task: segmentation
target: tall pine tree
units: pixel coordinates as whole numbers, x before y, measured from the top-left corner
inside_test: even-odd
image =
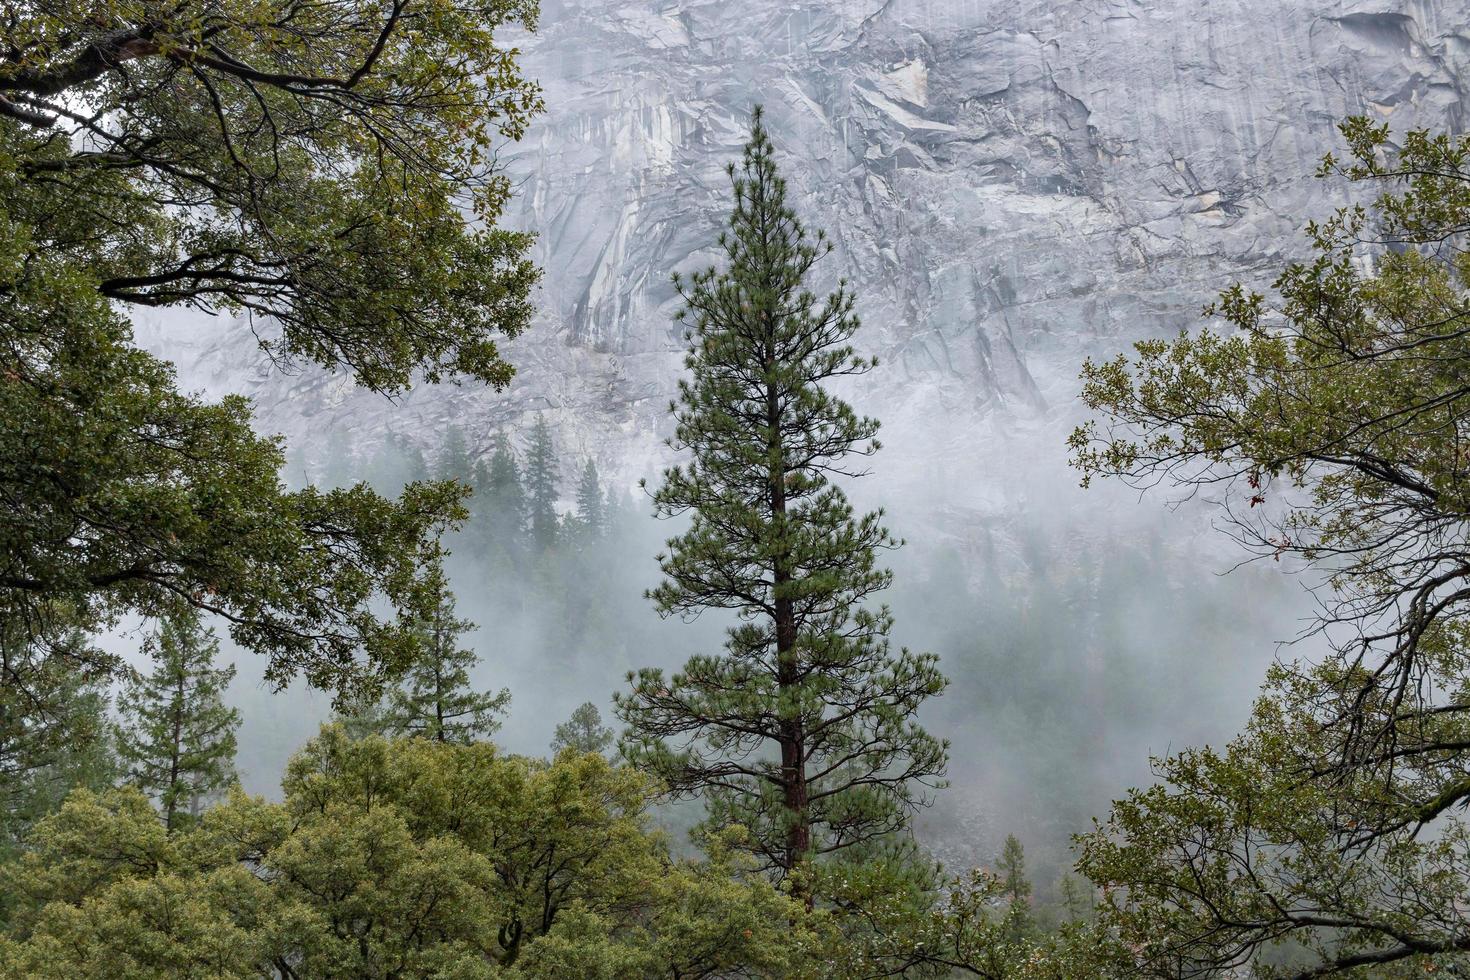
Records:
[[[690,325],[689,379],[680,383],[673,448],[690,453],[689,463],[666,470],[653,502],[661,516],[689,514],[693,521],[659,559],[666,580],[649,594],[664,616],[724,608],[738,613],[722,656],[695,656],[672,678],[653,668],[631,675],[632,691],[617,698],[618,713],[630,727],[623,746],[631,760],[656,772],[676,794],[703,795],[711,823],[746,825],[755,853],[780,877],[815,858],[882,841],[903,830],[926,785],[935,785],[946,767],[946,746],[916,725],[917,708],[946,685],[933,655],[890,651],[888,610],[865,605],[892,577],[876,564],[876,553],[898,544],[881,523],[881,511],[858,517],[831,477],[858,475],[848,458],[873,453],[878,424],[827,392],[824,382],[869,371],[876,362],[858,357],[847,342],[859,325],[845,283],[820,303],[804,284],[814,264],[832,248],[821,233],[810,239],[789,206],[758,111],[742,165],[729,168],[736,200],[728,231],[720,237],[727,267],[674,281],[685,301],[684,321]]]
[[[577,486],[576,499],[576,517],[581,530],[586,537],[592,540],[603,538],[606,528],[605,500],[595,463],[589,458],[585,464]]]
[[[1010,941],[1020,942],[1027,938],[1032,931],[1031,899],[1033,888],[1026,874],[1024,847],[1014,835],[1008,835],[1004,842],[1002,851],[997,860],[997,871],[1001,886],[1001,895],[1006,904],[1004,931]]]
[[[527,522],[527,504],[520,465],[512,442],[503,431],[497,431],[492,440],[489,461],[477,475],[475,496],[471,503],[477,524],[485,529],[486,539],[481,545],[509,550],[521,543]]]
[[[146,646],[154,667],[149,675],[131,678],[118,702],[123,722],[116,729],[117,752],[132,782],[158,800],[166,826],[173,831],[188,823],[203,801],[236,780],[234,765],[239,712],[223,704],[223,693],[234,676],[235,667],[215,668],[219,644],[212,631],[203,626],[196,611],[182,610],[167,614]]]
[[[472,480],[475,467],[475,461],[464,430],[459,425],[449,425],[445,431],[443,440],[434,462],[433,477],[439,480],[454,480],[467,483]]]
[[[417,736],[445,742],[466,743],[486,738],[496,730],[511,698],[508,691],[480,692],[473,690],[468,671],[479,662],[476,653],[460,644],[460,637],[475,628],[472,622],[456,618],[454,598],[441,584],[441,599],[435,614],[420,625],[422,637],[421,651],[394,689],[390,691],[382,711],[366,711],[361,714],[362,724],[378,724],[387,734]]]
[[[532,540],[539,549],[549,549],[555,542],[558,526],[558,516],[555,508],[558,492],[558,461],[550,426],[544,416],[538,416],[532,431],[526,458],[526,493],[528,498],[529,524]]]

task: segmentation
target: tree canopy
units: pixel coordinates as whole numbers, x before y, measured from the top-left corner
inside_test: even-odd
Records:
[[[710,863],[675,860],[642,815],[651,790],[643,776],[592,755],[566,754],[553,763],[504,756],[488,743],[459,745],[424,739],[352,739],[329,727],[290,763],[279,804],[237,794],[184,833],[166,835],[147,800],[135,791],[78,792],[36,830],[31,851],[0,874],[19,904],[9,939],[0,939],[0,966],[6,974],[46,978],[141,977],[203,973],[214,977],[381,978],[412,976],[578,978],[805,977],[800,958],[818,948],[820,932],[801,922],[801,908],[760,879],[747,876],[727,845],[715,840]]]
[[[1394,148],[1386,127],[1357,118],[1343,127],[1352,158],[1324,160],[1323,173],[1385,188],[1370,204],[1350,206],[1308,229],[1313,258],[1288,265],[1275,283],[1277,301],[1235,285],[1214,308],[1227,327],[1137,345],[1136,356],[1086,366],[1084,397],[1103,417],[1077,431],[1072,442],[1082,473],[1149,482],[1171,480],[1220,499],[1241,541],[1261,555],[1302,562],[1321,572],[1321,615],[1312,633],[1328,651],[1273,668],[1248,729],[1227,748],[1192,750],[1160,762],[1163,782],[1119,802],[1109,823],[1084,841],[1083,869],[1110,893],[1111,922],[1139,953],[1136,968],[1161,977],[1203,976],[1250,961],[1269,974],[1307,978],[1361,969],[1429,971],[1466,962],[1463,897],[1470,884],[1470,842],[1462,816],[1470,791],[1470,660],[1470,556],[1465,547],[1470,486],[1462,443],[1470,413],[1464,366],[1470,358],[1470,251],[1470,138],[1412,131]],[[1285,942],[1289,948],[1275,964],[1262,950]]]
[[[877,565],[877,552],[897,545],[878,512],[858,516],[833,477],[860,473],[853,462],[876,450],[877,420],[860,416],[827,388],[836,379],[866,373],[874,364],[847,344],[859,325],[846,283],[820,302],[805,285],[814,265],[831,250],[823,234],[809,236],[789,205],[759,110],[740,164],[728,167],[736,202],[720,243],[727,265],[675,281],[687,306],[689,379],[680,380],[672,447],[689,452],[687,460],[665,471],[652,501],[661,516],[689,515],[690,524],[658,558],[666,580],[648,594],[663,615],[731,609],[739,620],[728,632],[724,656],[695,656],[671,678],[652,668],[630,675],[632,689],[615,702],[629,729],[622,748],[632,762],[650,768],[676,792],[702,796],[712,825],[743,824],[761,861],[781,877],[800,872],[818,857],[857,852],[903,833],[911,811],[945,772],[947,746],[916,724],[917,709],[947,685],[932,655],[890,650],[890,611],[865,605],[891,582],[891,573]],[[810,877],[797,873],[797,888],[810,888]]]
[[[288,493],[279,481],[281,445],[250,430],[248,403],[234,396],[212,405],[180,392],[171,365],[134,347],[126,311],[166,305],[242,315],[278,367],[307,362],[342,370],[371,390],[398,392],[416,378],[505,383],[511,374],[494,341],[524,328],[536,271],[524,257],[530,237],[494,226],[510,188],[496,163],[496,147],[518,136],[540,107],[538,89],[522,77],[505,32],[534,26],[536,7],[525,0],[284,3],[107,3],[12,4],[2,16],[7,46],[0,56],[0,360],[0,499],[0,612],[40,636],[57,607],[87,625],[106,625],[127,611],[156,616],[179,600],[222,616],[237,643],[268,656],[267,677],[279,683],[299,673],[318,686],[346,688],[366,665],[396,670],[415,644],[411,626],[433,608],[424,573],[439,563],[437,536],[463,516],[458,488],[411,486],[396,504],[359,487]]]
[[[104,298],[134,304],[243,312],[256,321],[273,356],[347,368],[362,383],[383,391],[403,388],[417,369],[429,378],[467,376],[504,384],[510,372],[494,346],[493,334],[518,332],[530,314],[525,295],[536,274],[524,257],[528,236],[493,228],[510,186],[496,165],[497,142],[518,137],[540,105],[538,90],[521,76],[515,53],[496,36],[513,27],[534,27],[537,6],[528,0],[283,3],[62,2],[14,6],[6,16],[7,49],[0,63],[0,176],[11,238],[30,256],[44,251],[52,264],[83,269],[86,287]]]

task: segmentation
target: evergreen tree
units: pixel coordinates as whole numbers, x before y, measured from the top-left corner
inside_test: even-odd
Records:
[[[352,447],[353,443],[350,434],[345,432],[333,432],[328,440],[324,458],[321,465],[321,476],[315,481],[315,485],[328,489],[348,487],[359,481],[359,465],[353,456]]]
[[[606,534],[606,514],[605,499],[595,464],[592,460],[587,459],[577,486],[576,499],[576,518],[583,534],[591,540],[598,540]]]
[[[399,433],[389,433],[368,466],[366,481],[381,493],[397,493],[409,484],[428,479],[429,467],[422,451],[412,439]]]
[[[603,725],[600,710],[592,703],[587,701],[574,710],[568,721],[560,724],[556,727],[551,747],[553,755],[568,750],[584,753],[602,754],[613,744],[614,732]]]
[[[497,431],[492,440],[489,461],[476,485],[476,497],[472,502],[477,516],[484,521],[488,538],[486,544],[507,547],[518,541],[525,530],[527,522],[527,504],[520,466],[513,444],[503,431]]]
[[[147,648],[154,667],[150,675],[131,678],[119,703],[122,722],[116,729],[117,750],[132,782],[157,799],[167,828],[172,831],[185,824],[203,800],[235,781],[234,761],[239,712],[225,706],[222,695],[235,674],[235,667],[215,668],[218,645],[212,630],[203,627],[196,611],[174,611],[163,617]]]
[[[444,742],[466,743],[487,738],[501,725],[499,719],[510,703],[509,691],[477,692],[472,689],[468,671],[479,661],[474,651],[460,645],[460,636],[476,627],[471,622],[456,618],[454,597],[444,589],[436,613],[421,624],[421,651],[391,693],[381,713],[366,709],[356,716],[362,725],[379,724],[387,734],[418,736]]]
[[[996,862],[1002,882],[1004,893],[1010,903],[1028,902],[1032,892],[1032,885],[1026,877],[1024,847],[1014,835],[1008,835],[1005,840],[1001,854]]]
[[[115,658],[101,652],[64,616],[34,632],[18,622],[0,624],[0,851],[18,843],[35,821],[52,811],[72,788],[100,789],[110,785],[116,774],[107,721],[108,700],[105,682],[115,668]]]
[[[453,480],[465,483],[472,483],[475,464],[464,430],[459,425],[450,425],[447,429],[433,468],[433,478],[440,480]]]
[[[1006,904],[1005,929],[1008,939],[1014,942],[1022,941],[1032,932],[1031,905],[1032,885],[1026,875],[1024,848],[1015,835],[1008,835],[1004,843],[1002,852],[997,861],[1002,897]]]
[[[1089,887],[1085,880],[1070,871],[1061,876],[1057,886],[1060,907],[1065,922],[1073,923],[1086,921],[1092,917],[1094,904],[1088,893]]]
[[[526,491],[528,499],[529,526],[533,542],[540,550],[549,548],[555,543],[558,527],[558,517],[555,507],[558,491],[558,460],[550,427],[544,416],[538,416],[532,432],[526,460]]]
[[[624,748],[631,760],[656,772],[677,795],[703,795],[712,825],[739,823],[749,828],[752,850],[781,877],[820,857],[893,838],[946,767],[946,745],[923,731],[913,719],[921,703],[946,686],[932,655],[889,650],[890,613],[863,605],[892,578],[876,564],[876,551],[897,545],[876,512],[857,517],[831,475],[856,475],[846,458],[876,451],[876,420],[860,417],[822,386],[828,380],[864,373],[874,365],[846,344],[859,325],[845,284],[821,303],[803,286],[811,267],[831,249],[822,233],[810,240],[786,202],[771,143],[757,113],[740,170],[730,167],[736,201],[728,232],[720,237],[728,268],[675,279],[691,321],[690,380],[681,381],[673,448],[691,452],[691,462],[666,470],[653,502],[660,516],[691,515],[690,529],[670,541],[659,562],[667,579],[649,594],[664,616],[727,608],[739,614],[722,656],[696,656],[672,678],[653,668],[630,675],[632,691],[617,698],[618,712],[630,727]]]

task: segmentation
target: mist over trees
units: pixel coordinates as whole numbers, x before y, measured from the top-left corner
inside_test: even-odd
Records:
[[[243,317],[275,371],[310,365],[390,399],[421,383],[506,387],[514,372],[499,344],[522,333],[533,315],[532,233],[498,225],[513,188],[498,158],[542,107],[513,39],[537,25],[533,0],[117,3],[17,5],[0,56],[0,824],[0,975],[48,978],[812,978],[1389,978],[1470,972],[1470,694],[1465,363],[1470,363],[1470,138],[1350,120],[1320,176],[1381,193],[1307,226],[1308,259],[1286,265],[1267,295],[1227,284],[1204,327],[1081,367],[1086,421],[1069,441],[1077,476],[1210,498],[1235,545],[1267,567],[1231,576],[1177,568],[1159,536],[1112,528],[1087,536],[1040,514],[902,551],[885,510],[860,507],[879,426],[850,382],[875,367],[846,280],[818,296],[830,243],[797,216],[759,108],[741,161],[728,161],[731,207],[711,268],[674,280],[689,354],[671,401],[673,462],[635,498],[624,461],[567,439],[546,410],[516,428],[338,434],[314,454],[255,431],[250,400],[183,392],[171,364],[134,344],[129,313],[160,307]],[[1199,692],[1265,657],[1282,568],[1314,576],[1317,606],[1301,646],[1278,657],[1241,732],[1225,746],[1193,746]],[[1109,729],[1147,717],[1167,744],[1151,783],[1118,795]],[[1017,827],[982,826],[966,792],[1025,795]],[[1225,653],[1214,666],[1174,655],[1188,645]],[[1165,571],[1184,600],[1141,593]]]
[[[1314,258],[1288,266],[1274,283],[1275,301],[1239,285],[1226,290],[1214,311],[1233,329],[1139,344],[1133,358],[1086,365],[1084,396],[1104,419],[1079,429],[1071,441],[1083,475],[1224,487],[1226,511],[1243,546],[1267,557],[1295,556],[1320,570],[1318,630],[1330,646],[1328,655],[1284,661],[1272,669],[1246,731],[1223,749],[1190,749],[1160,762],[1161,783],[1118,802],[1107,825],[1083,840],[1081,870],[1110,889],[1106,918],[1137,951],[1135,969],[1158,976],[1209,976],[1244,963],[1271,962],[1261,951],[1286,945],[1289,953],[1272,975],[1307,977],[1371,970],[1375,976],[1415,975],[1465,966],[1464,900],[1467,890],[1466,696],[1463,475],[1460,447],[1467,396],[1461,379],[1470,266],[1462,237],[1470,223],[1470,138],[1417,132],[1391,147],[1388,128],[1359,119],[1343,125],[1349,159],[1325,158],[1322,172],[1382,188],[1371,206],[1344,209],[1308,230]],[[1380,245],[1367,272],[1358,263],[1365,242]]]
[[[872,365],[846,343],[858,329],[851,296],[843,287],[820,302],[807,289],[808,272],[831,249],[822,233],[809,237],[791,209],[758,110],[743,160],[730,168],[736,206],[721,240],[726,266],[677,281],[690,325],[689,381],[681,381],[673,447],[690,453],[689,463],[666,470],[652,500],[660,516],[693,515],[687,531],[670,541],[659,562],[666,580],[648,594],[662,615],[678,615],[709,608],[734,610],[740,622],[728,631],[724,657],[696,656],[671,678],[652,668],[630,676],[632,692],[617,697],[618,714],[629,725],[622,751],[632,764],[656,773],[676,792],[701,797],[711,826],[744,825],[761,862],[791,882],[793,893],[811,899],[816,858],[847,856],[900,837],[924,787],[937,785],[946,765],[945,745],[916,725],[917,708],[946,685],[932,655],[890,654],[888,609],[868,610],[864,602],[887,586],[892,575],[876,565],[877,552],[898,545],[875,512],[858,517],[831,477],[855,474],[852,462],[876,450],[877,421],[861,417],[824,387],[834,379],[863,373]]]

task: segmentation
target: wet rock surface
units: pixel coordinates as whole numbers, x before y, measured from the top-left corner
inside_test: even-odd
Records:
[[[1283,261],[1301,253],[1301,224],[1339,204],[1339,190],[1311,176],[1343,116],[1363,112],[1407,126],[1464,127],[1469,109],[1470,9],[1463,2],[1215,0],[1205,5],[1146,0],[544,0],[540,32],[520,39],[529,73],[544,84],[548,114],[504,157],[520,188],[508,223],[538,231],[537,259],[545,269],[536,328],[509,346],[520,375],[505,393],[476,386],[423,388],[394,403],[309,371],[284,378],[266,367],[243,327],[197,321],[144,325],[140,337],[176,359],[187,382],[212,392],[243,391],[256,397],[260,424],[316,455],[326,435],[348,433],[364,447],[394,430],[432,445],[450,422],[468,426],[484,444],[498,425],[521,427],[547,412],[566,446],[630,483],[665,456],[666,408],[682,358],[669,272],[706,265],[729,199],[725,165],[739,156],[752,103],[764,104],[797,210],[837,243],[824,274],[853,282],[865,325],[857,343],[884,363],[850,395],[887,424],[895,480],[912,473],[903,446],[969,458],[982,475],[997,453],[1028,455],[1047,468],[1063,457],[1059,433],[1074,414],[1075,378],[1081,358],[1196,323],[1201,303],[1234,278],[1265,285]],[[978,475],[973,499],[993,496]]]

